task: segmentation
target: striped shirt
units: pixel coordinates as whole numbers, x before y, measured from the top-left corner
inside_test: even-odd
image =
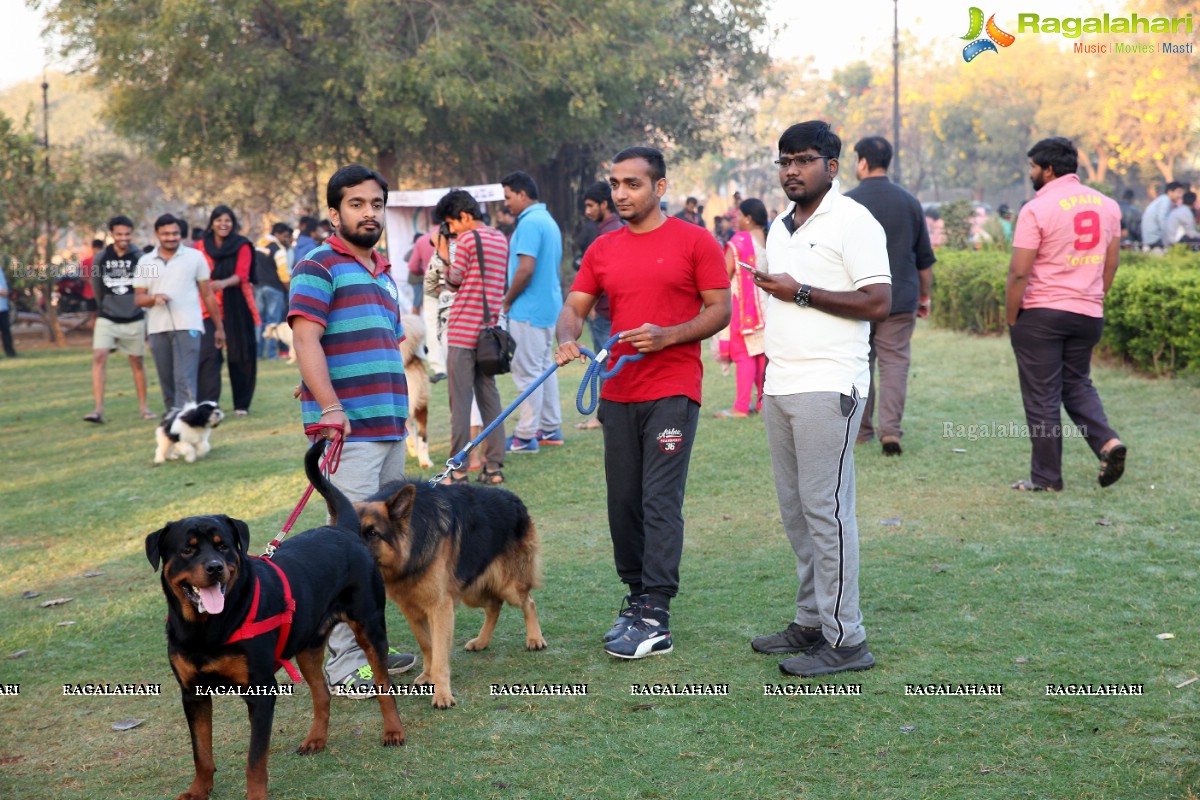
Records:
[[[484,249],[488,309],[491,315],[486,325],[494,324],[502,309],[506,283],[508,251],[508,240],[497,229],[480,224],[474,231],[467,231],[458,235],[456,254],[446,273],[446,282],[451,288],[458,287],[447,321],[447,345],[475,350],[481,330],[485,326],[483,304],[483,283],[478,265],[475,233],[479,234]]]
[[[333,388],[349,419],[352,431],[346,441],[384,441],[404,439],[408,409],[407,387],[399,344],[403,337],[398,304],[398,292],[390,274],[390,264],[377,253],[371,253],[376,273],[372,275],[335,235],[297,264],[292,276],[288,319],[301,315],[325,328],[321,340]],[[302,416],[305,427],[320,420],[321,409],[307,386],[302,384]]]

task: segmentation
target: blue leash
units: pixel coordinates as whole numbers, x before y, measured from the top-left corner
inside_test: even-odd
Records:
[[[591,415],[598,403],[600,385],[602,381],[612,378],[628,363],[644,358],[644,353],[629,354],[619,358],[610,370],[604,370],[603,365],[621,334],[611,336],[598,355],[580,345],[578,350],[590,359],[577,394],[577,410],[584,416]],[[446,470],[430,479],[429,486],[437,486],[453,471],[461,469],[469,454],[531,394],[557,370],[560,365],[554,364],[521,393],[518,397],[458,453],[451,457],[446,463]],[[591,395],[585,406],[584,396],[590,390]]]

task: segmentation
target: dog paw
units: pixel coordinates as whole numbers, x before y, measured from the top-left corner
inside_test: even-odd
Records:
[[[213,786],[210,784],[207,789],[193,785],[186,791],[178,795],[176,800],[208,800]]]
[[[326,747],[326,738],[317,738],[309,737],[300,745],[296,752],[300,755],[312,755],[323,751]]]
[[[538,651],[546,649],[548,645],[544,638],[540,637],[527,639],[526,645],[526,649],[532,651]]]
[[[447,709],[456,706],[456,701],[452,695],[448,692],[444,693],[435,693],[432,703],[433,707],[440,709]]]
[[[464,649],[468,651],[475,652],[481,651],[487,648],[491,641],[484,641],[479,636],[470,640],[465,644]]]
[[[432,677],[427,672],[423,671],[413,679],[413,685],[425,685],[433,682]]]
[[[418,459],[419,466],[424,469],[428,469],[432,467],[434,463],[429,459]]]
[[[400,746],[404,745],[406,741],[405,733],[403,729],[396,731],[391,731],[385,730],[383,740],[383,746],[387,747]]]

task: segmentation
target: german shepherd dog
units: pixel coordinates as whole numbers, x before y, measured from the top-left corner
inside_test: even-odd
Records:
[[[267,764],[277,686],[274,672],[294,655],[312,695],[314,717],[310,732],[297,751],[307,756],[326,748],[331,697],[323,672],[326,642],[334,622],[348,622],[373,669],[384,725],[383,746],[403,745],[406,735],[389,688],[384,585],[370,553],[361,541],[353,505],[319,473],[318,462],[324,447],[313,446],[304,460],[309,478],[331,507],[339,508],[340,526],[315,528],[288,539],[270,561],[248,555],[249,531],[245,522],[222,515],[190,517],[170,523],[146,537],[146,556],[156,570],[162,561],[161,582],[168,606],[166,629],[170,664],[179,684],[191,736],[195,770],[194,781],[178,800],[207,800],[213,787],[212,712],[211,689],[232,686],[244,691],[250,718],[246,797],[256,800],[267,797]]]
[[[485,621],[478,635],[465,644],[466,651],[481,651],[489,645],[504,601],[523,610],[528,650],[540,650],[546,648],[531,590],[541,586],[540,548],[536,530],[521,499],[504,489],[464,484],[430,487],[426,482],[404,481],[390,484],[355,506],[363,538],[382,572],[387,594],[403,611],[422,651],[423,671],[414,680],[415,684],[434,683],[433,706],[444,709],[455,705],[450,683],[450,652],[452,648],[457,602],[485,610]]]
[[[433,466],[429,453],[427,433],[427,420],[430,395],[430,384],[426,367],[420,354],[426,335],[423,319],[415,315],[406,315],[401,318],[405,337],[400,346],[408,391],[409,419],[415,423],[415,431],[410,428],[406,443],[406,449],[409,457],[416,458],[421,468],[427,469]]]

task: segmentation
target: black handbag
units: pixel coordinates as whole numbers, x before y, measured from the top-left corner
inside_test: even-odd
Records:
[[[485,324],[478,337],[476,348],[476,363],[482,374],[492,376],[510,372],[516,348],[516,342],[507,329],[499,325],[487,325],[492,318],[488,304],[485,266],[486,262],[481,238],[477,230],[474,233],[476,248],[476,255],[479,265],[481,276]],[[507,275],[504,284],[507,286]]]

